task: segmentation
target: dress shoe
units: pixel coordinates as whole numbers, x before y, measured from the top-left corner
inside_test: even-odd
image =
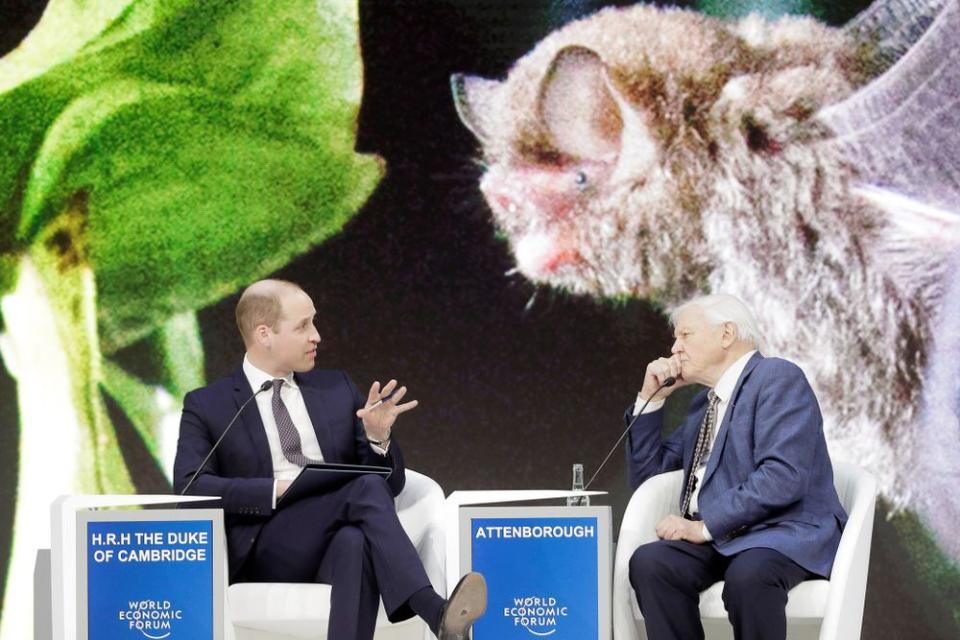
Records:
[[[486,609],[487,601],[487,589],[486,582],[482,574],[475,572],[471,572],[462,577],[442,609],[438,640],[467,640],[469,630],[473,623],[483,615]]]

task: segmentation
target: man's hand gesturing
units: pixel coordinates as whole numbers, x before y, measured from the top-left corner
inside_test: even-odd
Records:
[[[389,439],[392,427],[398,415],[414,408],[418,405],[418,401],[414,400],[402,404],[398,404],[407,392],[405,385],[398,388],[396,379],[391,379],[381,390],[379,381],[375,381],[371,386],[365,406],[356,412],[357,417],[362,420],[368,438],[377,441],[383,441]],[[392,392],[393,396],[377,405],[381,398],[389,396]]]

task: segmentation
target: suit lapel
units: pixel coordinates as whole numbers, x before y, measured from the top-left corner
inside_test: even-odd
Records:
[[[253,444],[261,473],[273,476],[273,464],[269,445],[256,400],[252,400],[247,407],[245,407],[238,420],[242,422],[245,429]],[[241,367],[234,373],[234,397],[236,409],[239,410],[243,403],[249,400],[253,392]]]
[[[758,351],[748,361],[741,374],[733,391],[708,460],[702,486],[706,485],[718,465],[735,410],[735,406],[742,386],[752,371],[764,357]]]
[[[329,413],[325,406],[321,391],[307,384],[303,377],[295,374],[295,377],[316,435],[325,462],[335,462],[332,437],[328,419]]]

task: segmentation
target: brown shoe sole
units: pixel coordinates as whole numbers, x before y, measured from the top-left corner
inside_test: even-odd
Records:
[[[456,586],[447,604],[441,624],[439,640],[466,640],[469,630],[473,623],[485,613],[487,602],[487,588],[485,579],[481,574],[473,572],[464,576]]]

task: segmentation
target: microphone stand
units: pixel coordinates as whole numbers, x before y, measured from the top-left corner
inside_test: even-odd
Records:
[[[256,391],[244,402],[230,421],[224,431],[215,443],[192,476],[187,484],[179,495],[183,496],[193,483],[212,455],[238,418],[246,406],[260,393],[268,389],[273,385],[272,380],[268,380],[263,383],[260,388]]]
[[[608,453],[601,464],[582,490],[586,491],[594,480],[599,474],[626,435],[638,419],[643,413],[643,411],[651,401],[663,388],[673,386],[676,382],[676,378],[671,376],[665,379],[650,397],[644,403],[641,408],[627,426]]]

